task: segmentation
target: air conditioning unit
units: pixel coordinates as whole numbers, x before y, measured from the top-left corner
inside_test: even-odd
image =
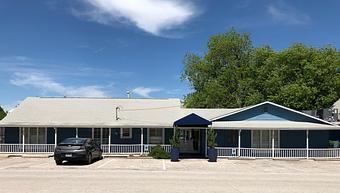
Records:
[[[335,109],[323,109],[323,114],[322,119],[323,119],[330,122],[338,122],[339,118],[339,114],[338,109],[334,108]]]

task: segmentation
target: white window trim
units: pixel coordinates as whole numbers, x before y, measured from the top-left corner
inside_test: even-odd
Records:
[[[123,139],[131,139],[132,137],[132,128],[120,128],[120,138]],[[123,129],[129,129],[129,136],[123,136]]]

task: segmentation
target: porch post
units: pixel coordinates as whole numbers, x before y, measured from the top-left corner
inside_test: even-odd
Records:
[[[103,142],[102,137],[103,139],[102,135],[103,137],[102,133],[103,135],[103,128],[100,128],[100,144],[104,143]]]
[[[25,150],[25,128],[24,127],[20,128],[22,129],[22,151],[24,154]]]
[[[207,127],[205,130],[205,155],[207,158],[207,144],[208,146],[207,141]]]
[[[109,132],[108,141],[109,139],[108,146],[108,153],[111,153],[111,128],[109,128]]]
[[[76,138],[78,138],[78,128],[76,128]]]
[[[241,149],[241,129],[239,129],[238,134],[238,157],[242,156],[241,155],[240,151]]]
[[[274,134],[274,130],[270,131],[272,132],[272,158],[276,157],[275,156],[275,149],[274,151],[275,145],[275,141]]]
[[[307,128],[306,133],[306,158],[309,159],[309,131]]]
[[[56,148],[57,145],[57,128],[54,128],[54,142]]]
[[[141,128],[141,140],[140,138],[141,142],[141,150],[140,155],[143,155],[144,144],[143,137],[143,128]]]

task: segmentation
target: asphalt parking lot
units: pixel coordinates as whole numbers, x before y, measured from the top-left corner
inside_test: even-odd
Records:
[[[166,160],[144,159],[108,158],[98,161],[90,165],[72,164],[68,164],[60,166],[55,165],[53,158],[0,158],[0,192],[6,193],[17,192],[78,192],[90,193],[97,192],[199,192],[298,192],[340,192],[340,161],[309,161],[305,160],[295,161],[263,160],[237,160],[219,159],[217,163],[209,163],[205,160],[201,159],[186,159],[176,163]]]

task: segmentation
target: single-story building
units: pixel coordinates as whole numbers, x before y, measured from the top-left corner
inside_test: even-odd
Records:
[[[0,153],[48,153],[53,152],[55,145],[67,137],[81,137],[94,138],[102,147],[105,154],[147,154],[152,146],[159,144],[168,152],[171,148],[169,140],[172,136],[175,130],[180,132],[180,154],[206,156],[207,150],[207,129],[211,128],[216,130],[217,136],[216,140],[219,157],[278,157],[283,158],[336,157],[340,157],[340,150],[335,143],[330,142],[340,140],[340,127],[332,123],[271,102],[265,102],[244,108],[230,109],[205,109],[183,108],[180,99],[123,99],[101,98],[35,97],[28,97],[0,122]]]

